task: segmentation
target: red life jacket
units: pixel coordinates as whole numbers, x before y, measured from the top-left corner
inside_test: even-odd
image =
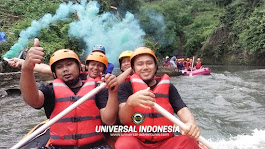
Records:
[[[201,67],[201,62],[196,62],[196,69],[200,69]]]
[[[95,96],[87,100],[65,116],[50,127],[50,136],[51,134],[50,144],[55,145],[72,145],[81,146],[95,142],[105,138],[104,137],[103,134],[95,132],[96,125],[97,126],[103,125],[102,124],[100,116],[100,112],[96,104],[95,99]],[[55,97],[55,106],[50,118],[54,117],[90,91],[95,88],[95,80],[89,77],[85,83],[76,95],[73,92],[62,80],[58,78],[53,81],[53,86]]]
[[[190,68],[192,64],[191,62],[187,62],[186,65],[186,69],[190,70]]]
[[[80,71],[80,75],[88,76],[88,71]],[[93,80],[95,80],[95,82],[97,82],[101,80],[101,77],[97,77]],[[86,76],[86,78],[87,78],[87,77]],[[85,78],[85,80],[86,80],[86,79]]]
[[[186,67],[187,61],[184,61],[183,64],[184,67]]]
[[[95,80],[95,82],[101,81],[101,77],[97,77],[93,80]]]
[[[137,125],[132,122],[131,121],[130,125],[135,126],[137,131],[139,131],[139,126],[173,126],[173,123],[153,108],[149,109],[145,109],[140,107],[135,107],[135,112],[139,112],[143,114],[145,117],[143,124]],[[170,77],[166,74],[162,76],[160,82],[158,79],[160,78],[155,77],[155,79],[159,82],[155,88],[151,91],[155,94],[156,103],[163,107],[165,109],[172,114],[174,114],[174,111],[169,101],[168,95],[169,97]],[[146,89],[148,87],[146,83],[141,79],[139,75],[135,74],[133,74],[130,78],[133,90],[133,93],[137,93],[135,92]],[[168,133],[168,135],[162,135],[158,136],[154,135],[137,135],[138,138],[144,140],[155,141],[153,142],[161,141],[168,138],[172,137],[174,134],[172,131],[172,133]]]
[[[125,78],[125,82],[129,82],[130,80],[130,75]]]

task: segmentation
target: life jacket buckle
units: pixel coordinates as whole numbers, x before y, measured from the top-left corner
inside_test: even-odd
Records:
[[[158,116],[158,114],[156,113],[149,113],[149,117],[152,118],[157,118]]]
[[[72,117],[71,120],[72,122],[76,122],[80,121],[80,117]]]
[[[70,96],[70,101],[74,101],[74,102],[78,100],[79,99],[81,99],[79,97],[75,96]]]
[[[81,139],[81,134],[77,134],[73,135],[73,138],[74,140]]]

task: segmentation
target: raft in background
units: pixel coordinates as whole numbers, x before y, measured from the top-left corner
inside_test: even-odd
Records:
[[[189,76],[191,72],[192,75],[209,75],[211,73],[211,69],[206,67],[207,68],[204,68],[192,70],[192,72],[185,69],[186,70],[182,70],[182,74],[186,76]]]

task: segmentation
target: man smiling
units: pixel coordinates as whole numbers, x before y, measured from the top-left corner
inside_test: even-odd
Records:
[[[44,56],[44,50],[41,46],[40,48],[38,38],[34,42],[34,46],[28,51],[26,59],[22,66],[22,71],[20,81],[20,88],[24,101],[32,107],[38,109],[44,107],[46,116],[51,119],[92,90],[96,87],[96,83],[94,79],[89,77],[84,81],[79,78],[81,66],[80,60],[74,51],[67,49],[58,50],[51,55],[50,62],[51,69],[55,80],[50,84],[37,87],[33,73],[33,69],[36,63],[41,63]],[[50,128],[50,145],[56,149],[66,148],[68,149],[73,148],[77,149],[98,148],[109,148],[102,133],[95,132],[95,128],[103,123],[109,125],[116,123],[118,108],[117,91],[118,85],[116,76],[109,74],[108,73],[102,81],[106,81],[106,88],[99,92],[94,96],[87,100],[54,124]]]
[[[152,107],[155,102],[164,108],[172,114],[176,113],[181,120],[186,124],[188,129],[185,133],[187,135],[174,136],[174,132],[168,132],[167,134],[157,135],[153,135],[156,133],[151,133],[143,135],[142,134],[124,135],[119,137],[115,145],[115,149],[130,148],[134,149],[151,148],[174,148],[183,149],[181,148],[197,149],[198,145],[196,141],[200,134],[200,130],[196,124],[195,119],[193,115],[182,100],[177,90],[173,84],[171,84],[169,76],[165,75],[159,79],[155,77],[156,72],[158,69],[158,61],[153,51],[146,47],[141,47],[136,49],[135,49],[130,59],[132,68],[135,73],[130,78],[130,82],[126,82],[120,85],[118,92],[118,98],[120,103],[119,108],[119,117],[122,124],[136,127],[139,132],[139,128],[143,126],[173,126],[174,124],[155,110]],[[135,113],[139,113],[143,115],[144,118],[141,124],[134,123],[131,118]]]

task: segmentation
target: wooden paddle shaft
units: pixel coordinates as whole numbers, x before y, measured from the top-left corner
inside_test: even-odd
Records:
[[[96,94],[104,88],[105,88],[106,84],[106,83],[102,82],[99,86],[95,88],[78,100],[64,110],[53,118],[36,130],[31,134],[25,138],[23,139],[11,148],[12,149],[17,149],[22,147],[23,146],[32,139],[39,134],[49,127],[57,121],[61,119],[64,116],[73,110],[88,99],[95,95]]]
[[[181,121],[173,115],[166,110],[156,103],[153,104],[156,104],[152,107],[155,109],[159,112],[164,116],[174,123],[174,124],[178,125],[181,129],[186,130],[187,130],[187,126]],[[201,136],[198,137],[200,138],[196,139],[207,147],[207,148],[212,149],[213,149],[212,145],[209,145],[211,144],[207,141],[209,140],[207,140]]]

